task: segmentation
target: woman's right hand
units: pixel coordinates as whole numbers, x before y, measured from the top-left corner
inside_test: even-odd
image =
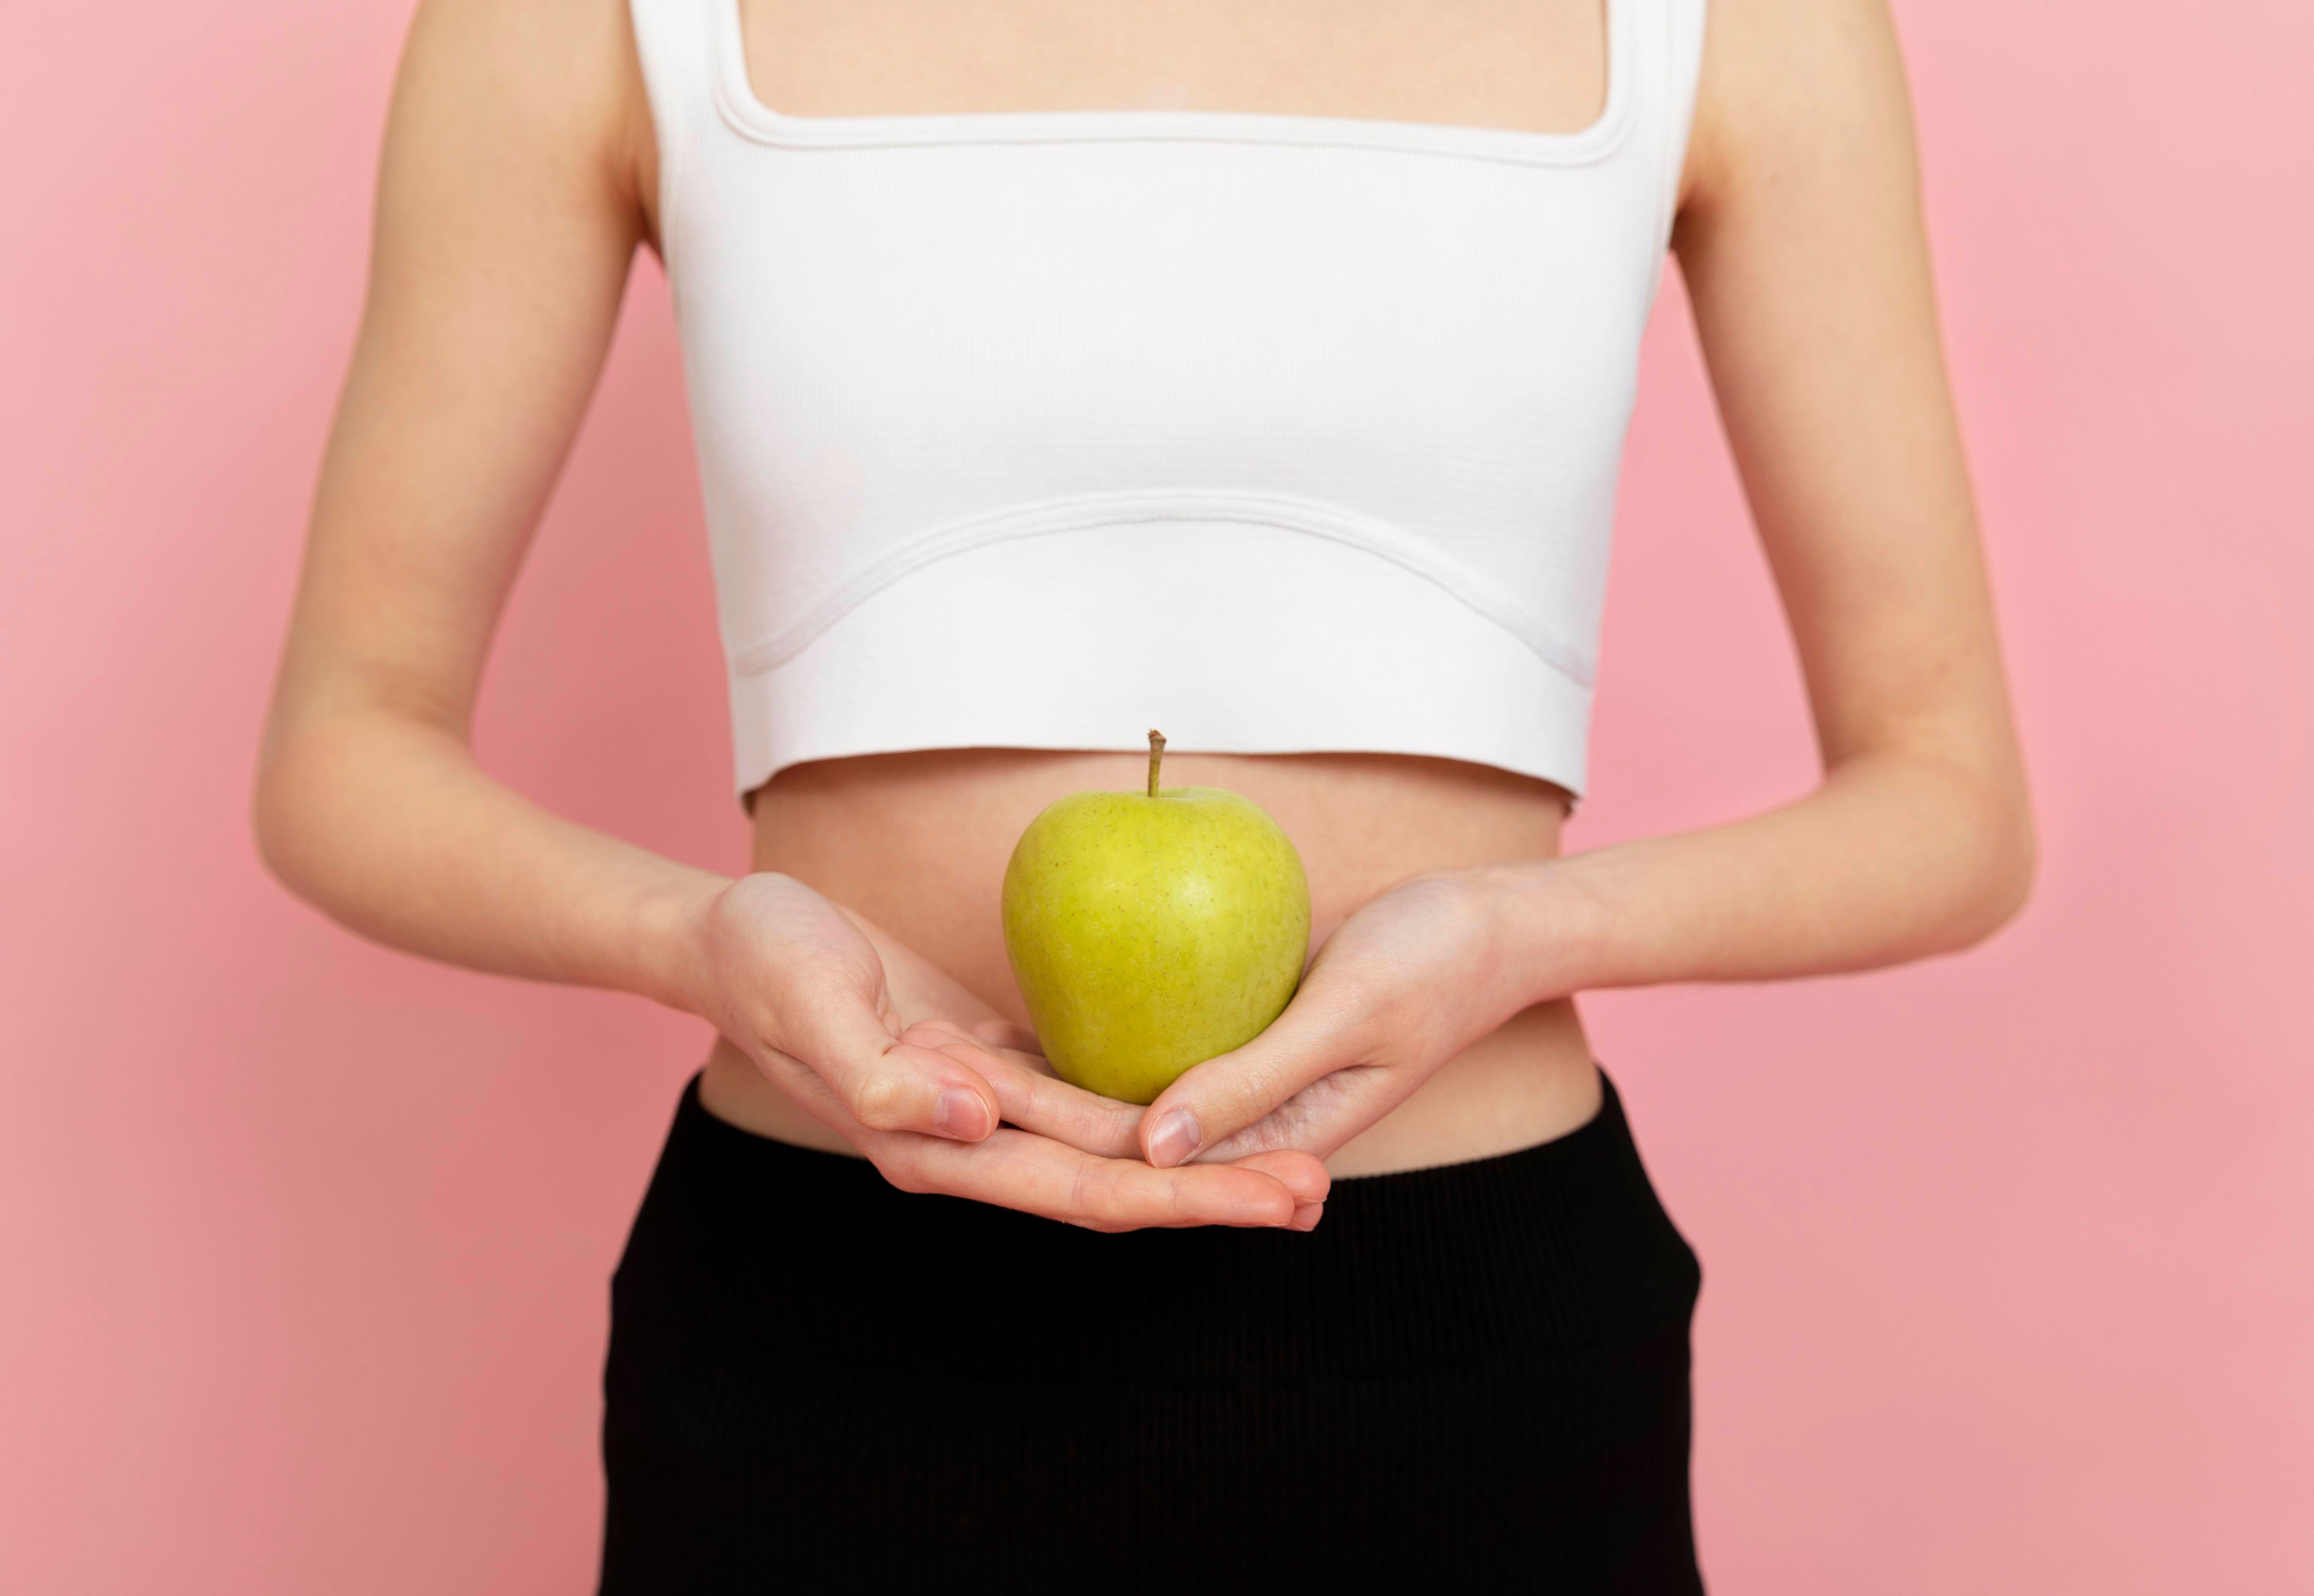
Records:
[[[1140,1159],[1136,1133],[1142,1110],[1067,1085],[993,1027],[973,1027],[970,1016],[903,1018],[874,943],[840,908],[797,879],[761,872],[730,883],[702,905],[695,926],[701,981],[695,1006],[778,1087],[836,1132],[902,1189],[965,1196],[1105,1230],[1209,1224],[1308,1228],[1315,1224],[1329,1180],[1321,1162],[1306,1153],[1271,1151],[1237,1161],[1157,1170]]]

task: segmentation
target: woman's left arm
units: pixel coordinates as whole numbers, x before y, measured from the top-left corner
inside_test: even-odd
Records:
[[[1967,476],[1939,348],[1909,106],[1894,31],[1881,0],[1714,0],[1674,242],[1734,456],[1798,649],[1824,769],[1821,785],[1799,802],[1727,825],[1543,860],[1419,878],[1372,901],[1329,938],[1287,1012],[1253,1044],[1190,1070],[1151,1106],[1141,1123],[1144,1150],[1157,1165],[1287,1145],[1326,1157],[1400,1103],[1441,1064],[1524,1009],[1582,990],[1675,982],[1769,979],[1877,967],[1972,945],[2020,908],[2033,871],[2034,841]]]

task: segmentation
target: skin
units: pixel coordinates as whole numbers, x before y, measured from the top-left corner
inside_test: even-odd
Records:
[[[623,0],[426,0],[412,31],[386,143],[369,305],[324,467],[256,797],[261,846],[286,883],[377,940],[487,971],[629,990],[703,1016],[720,1033],[702,1088],[709,1109],[761,1133],[866,1156],[903,1188],[955,1193],[1091,1226],[1317,1224],[1330,1177],[1483,1157],[1559,1135],[1595,1112],[1600,1089],[1571,994],[1662,982],[1776,979],[1884,966],[1966,948],[2009,919],[2027,895],[2035,850],[1968,485],[1939,347],[1908,107],[1892,28],[1878,0],[1714,0],[1674,241],[1732,447],[1804,671],[1824,767],[1818,786],[1783,807],[1705,830],[1560,857],[1563,793],[1474,765],[1377,755],[1237,759],[1170,753],[1167,780],[1238,790],[1283,824],[1309,868],[1318,955],[1294,1003],[1262,1037],[1186,1073],[1144,1110],[1075,1091],[1043,1070],[1006,967],[994,909],[1005,857],[1029,817],[1070,790],[1139,787],[1140,755],[961,750],[833,762],[785,772],[755,798],[754,872],[736,881],[668,860],[543,810],[479,768],[467,738],[482,661],[508,588],[598,373],[634,252],[656,239],[656,154]],[[1130,6],[1030,0],[745,0],[750,69],[759,97],[793,114],[1176,106],[1568,130],[1596,116],[1604,89],[1597,0],[1171,0]]]

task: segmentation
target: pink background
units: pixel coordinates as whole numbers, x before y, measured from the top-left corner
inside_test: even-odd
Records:
[[[2314,1588],[2314,530],[2303,483],[2314,429],[2308,12],[2278,0],[2203,11],[2141,0],[1904,0],[1948,338],[1977,469],[2045,834],[2045,871],[2028,915],[1987,948],[1921,969],[1779,988],[1623,993],[1587,1004],[1670,1207],[1705,1258],[1696,1475],[1705,1567],[1718,1592],[2301,1592]],[[209,5],[8,6],[0,95],[11,206],[0,269],[0,1589],[35,1594],[577,1591],[590,1581],[600,1503],[593,1440],[608,1274],[702,1027],[632,1001],[492,982],[369,948],[290,900],[258,870],[243,820],[248,776],[318,449],[358,308],[374,149],[408,0],[223,0]],[[604,388],[505,632],[482,724],[486,759],[526,790],[677,855],[728,867],[740,858],[699,518],[665,289],[644,267]],[[1725,461],[1674,278],[1666,280],[1631,450],[1592,800],[1577,842],[1716,818],[1797,791],[1811,754],[1788,649]]]

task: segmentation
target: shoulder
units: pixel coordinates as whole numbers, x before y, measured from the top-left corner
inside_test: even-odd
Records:
[[[1842,150],[1912,158],[1910,108],[1895,31],[1886,0],[1708,0],[1701,62],[1680,203],[1683,213],[1709,207],[1751,185],[1779,181],[1812,157]]]

